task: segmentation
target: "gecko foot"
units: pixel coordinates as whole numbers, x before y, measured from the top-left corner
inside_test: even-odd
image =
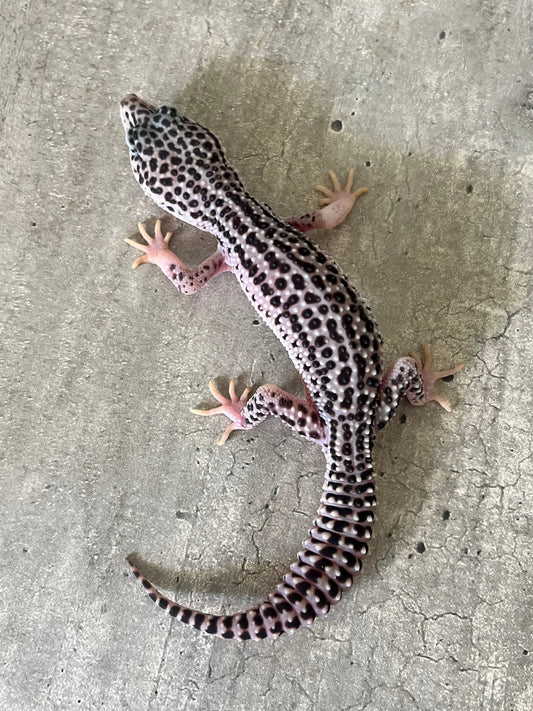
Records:
[[[424,364],[417,354],[411,352],[409,355],[415,360],[418,369],[422,377],[424,385],[424,397],[417,402],[411,401],[413,405],[423,405],[430,401],[435,401],[444,408],[448,412],[452,411],[450,405],[442,398],[433,392],[433,388],[436,380],[447,378],[465,367],[464,363],[446,371],[433,371],[431,367],[432,363],[431,354],[428,344],[423,344],[424,356]]]
[[[350,169],[345,187],[341,188],[339,181],[335,173],[331,169],[329,173],[333,186],[333,190],[321,185],[316,185],[315,189],[320,192],[325,196],[320,199],[320,205],[323,206],[339,202],[346,203],[349,205],[348,212],[350,211],[358,198],[370,190],[366,187],[361,188],[352,193],[351,190],[353,182],[354,170]]]
[[[155,227],[154,237],[150,236],[142,224],[138,222],[138,229],[148,244],[142,244],[126,238],[124,242],[145,253],[135,261],[132,266],[133,270],[143,263],[151,263],[163,267],[170,256],[175,259],[174,255],[170,251],[168,247],[173,232],[168,232],[163,236],[161,229],[161,221],[157,220]]]
[[[246,406],[251,388],[246,388],[240,397],[237,397],[235,390],[235,381],[231,380],[229,386],[229,399],[221,395],[215,388],[213,381],[210,381],[209,386],[211,392],[215,398],[220,403],[220,406],[207,410],[190,409],[193,414],[204,416],[208,416],[222,414],[226,415],[232,422],[226,428],[218,443],[220,445],[224,444],[232,431],[240,429],[249,429],[249,425],[245,422],[242,412]]]

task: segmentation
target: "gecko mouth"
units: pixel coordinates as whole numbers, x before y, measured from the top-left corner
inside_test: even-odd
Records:
[[[120,112],[123,125],[126,132],[130,129],[139,125],[145,119],[156,112],[156,107],[144,101],[134,94],[129,94],[122,99],[120,103]]]

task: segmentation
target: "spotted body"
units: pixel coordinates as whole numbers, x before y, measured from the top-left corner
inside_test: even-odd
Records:
[[[141,187],[157,204],[181,220],[213,233],[219,242],[215,254],[194,270],[186,267],[168,247],[170,233],[163,237],[158,223],[153,239],[142,229],[147,245],[132,243],[145,253],[137,262],[155,262],[182,293],[193,293],[215,275],[231,270],[257,312],[280,339],[304,382],[307,398],[298,398],[270,385],[261,386],[249,400],[247,392],[238,399],[232,382],[228,399],[211,387],[221,406],[204,414],[226,414],[231,420],[223,439],[234,429],[252,429],[269,415],[279,416],[301,434],[322,447],[326,460],[326,471],[320,505],[312,527],[288,573],[266,599],[245,612],[231,615],[204,614],[173,602],[159,593],[130,561],[131,569],[154,601],[174,617],[205,632],[239,640],[274,637],[291,632],[326,614],[350,586],[366,555],[374,521],[375,489],[371,452],[376,433],[389,421],[404,393],[413,404],[423,404],[433,398],[444,404],[432,391],[433,380],[455,372],[434,373],[414,357],[402,358],[384,375],[381,359],[381,338],[371,312],[336,263],[303,234],[311,228],[329,228],[342,221],[362,191],[320,189],[327,195],[325,206],[316,213],[288,219],[279,218],[269,207],[250,197],[234,169],[227,162],[218,140],[206,129],[184,117],[173,105],[153,106],[130,94],[120,104],[133,171]]]

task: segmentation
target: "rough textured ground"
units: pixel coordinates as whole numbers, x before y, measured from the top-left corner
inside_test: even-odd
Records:
[[[4,2],[0,11],[2,98],[0,198],[2,206],[2,465],[0,487],[0,709],[135,709],[345,711],[529,711],[531,707],[532,616],[531,309],[533,100],[530,3],[489,0],[438,2],[232,2],[182,1]],[[193,297],[179,296],[155,268],[129,269],[135,255],[122,239],[135,236],[135,222],[160,216],[130,175],[117,101],[131,90],[154,102],[169,100],[217,133],[253,194],[284,214],[300,213],[316,204],[311,187],[332,167],[342,175],[353,165],[359,183],[371,188],[344,226],[320,238],[371,304],[384,336],[388,361],[428,340],[440,366],[466,361],[466,370],[441,389],[455,407],[449,415],[435,406],[403,411],[380,437],[376,450],[380,507],[371,560],[351,595],[308,631],[273,642],[237,644],[207,637],[170,620],[148,602],[124,571],[123,556],[133,553],[156,584],[185,603],[214,611],[242,609],[268,593],[293,559],[317,506],[324,464],[320,453],[277,421],[232,437],[223,449],[215,445],[224,423],[193,417],[187,408],[210,404],[207,381],[217,375],[221,386],[237,375],[241,386],[271,381],[295,389],[299,383],[281,346],[256,316],[229,274]],[[183,227],[174,241],[184,259],[194,264],[214,246],[211,237]]]

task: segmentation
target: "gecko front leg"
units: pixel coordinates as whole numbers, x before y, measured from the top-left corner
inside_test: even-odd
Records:
[[[142,244],[126,238],[125,242],[143,252],[142,256],[135,260],[132,266],[135,270],[141,263],[149,263],[157,265],[176,287],[184,294],[190,294],[194,293],[204,286],[211,278],[230,269],[220,248],[197,267],[192,269],[187,267],[169,248],[170,239],[173,233],[168,231],[163,237],[161,229],[161,221],[157,220],[155,228],[154,237],[150,236],[142,224],[138,224],[139,230],[148,244]]]
[[[314,188],[325,196],[320,200],[321,209],[313,213],[308,213],[304,215],[287,218],[284,220],[303,233],[313,229],[331,229],[342,223],[349,214],[358,198],[369,190],[366,186],[351,193],[354,172],[351,168],[345,187],[342,188],[335,173],[330,169],[329,173],[333,186],[333,190],[319,184]]]
[[[452,411],[450,405],[439,395],[433,391],[435,381],[449,377],[464,368],[464,363],[449,370],[437,372],[432,370],[432,361],[429,347],[424,344],[424,364],[414,352],[408,357],[399,358],[388,371],[383,378],[378,395],[378,405],[375,416],[375,427],[377,431],[383,429],[395,413],[399,403],[404,395],[413,406],[422,406],[431,401],[435,401],[448,412]]]

